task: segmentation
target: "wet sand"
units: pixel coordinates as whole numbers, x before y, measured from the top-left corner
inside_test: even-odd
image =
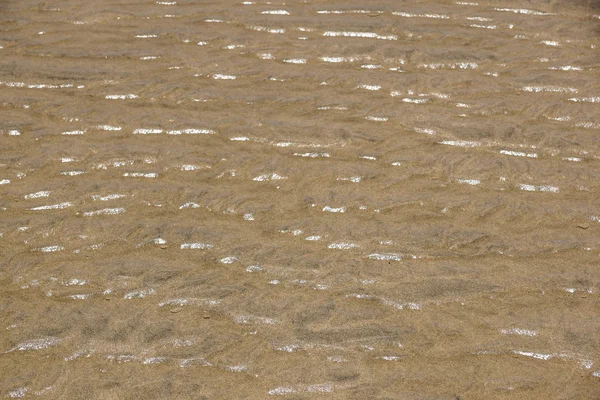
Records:
[[[307,1],[303,2],[179,1],[40,2],[11,0],[0,2],[0,332],[0,396],[15,398],[78,399],[589,399],[600,398],[600,269],[600,77],[599,73],[600,13],[596,3],[556,1]]]

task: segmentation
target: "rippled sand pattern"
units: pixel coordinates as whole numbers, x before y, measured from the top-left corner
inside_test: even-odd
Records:
[[[558,1],[288,1],[58,1],[0,1],[0,396],[15,398],[80,399],[311,399],[600,399],[600,196],[600,77],[599,73],[600,11],[594,3]]]

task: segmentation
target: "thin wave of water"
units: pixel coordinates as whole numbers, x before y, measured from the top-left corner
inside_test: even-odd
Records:
[[[3,324],[0,395],[10,398],[176,398],[313,398],[557,398],[594,398],[600,375],[600,356],[595,339],[599,281],[598,142],[597,22],[583,4],[560,2],[450,2],[300,3],[158,1],[102,5],[67,1],[55,4],[10,1],[0,6],[4,34],[0,38],[0,278]]]

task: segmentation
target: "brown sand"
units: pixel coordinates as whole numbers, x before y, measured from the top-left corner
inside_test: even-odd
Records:
[[[399,1],[298,1],[244,4],[240,1],[59,1],[3,0],[0,9],[0,396],[57,399],[600,399],[599,295],[600,291],[600,141],[599,12],[594,3],[531,0]]]

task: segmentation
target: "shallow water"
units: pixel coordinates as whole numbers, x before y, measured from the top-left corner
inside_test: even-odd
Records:
[[[599,300],[600,212],[600,86],[598,63],[600,9],[594,4],[554,1],[324,1],[286,2],[195,1],[97,2],[62,1],[55,4],[13,0],[0,3],[0,255],[0,395],[11,398],[88,399],[207,398],[455,399],[592,398],[600,396]]]

